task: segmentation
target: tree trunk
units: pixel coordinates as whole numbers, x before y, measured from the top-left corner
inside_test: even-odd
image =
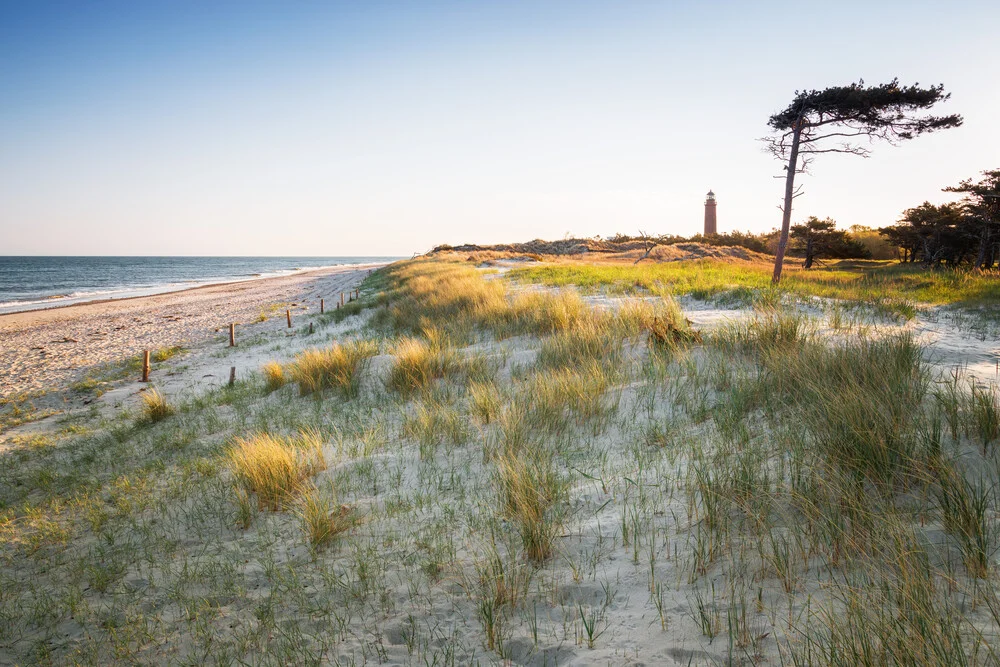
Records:
[[[794,180],[797,166],[800,138],[804,123],[800,118],[794,128],[791,149],[789,155],[789,161],[786,167],[786,185],[783,208],[782,226],[775,258],[775,264],[772,279],[772,284],[776,285],[780,282],[783,265],[783,261],[788,241],[792,207],[792,203],[794,195]]]
[[[923,254],[924,258],[923,263],[929,268],[935,260],[935,252],[932,252],[931,247],[931,237],[927,236],[922,237],[923,247]]]
[[[985,263],[987,251],[990,244],[990,229],[988,223],[984,223],[982,232],[980,236],[980,241],[976,260],[975,261],[974,268],[979,269],[983,268]]]
[[[805,269],[811,269],[814,259],[814,244],[813,240],[810,235],[807,239],[805,253],[805,259],[803,267]]]

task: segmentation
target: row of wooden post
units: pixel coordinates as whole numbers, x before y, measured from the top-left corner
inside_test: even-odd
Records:
[[[149,383],[150,365],[150,350],[144,350],[143,354],[142,375],[141,382],[145,383]],[[236,347],[236,342],[235,327],[237,323],[229,323],[229,347]],[[348,302],[353,301],[360,298],[360,291],[356,289],[348,293]],[[229,385],[231,386],[235,383],[236,371],[236,367],[232,366],[230,374]],[[288,328],[292,328],[292,319],[290,309],[286,309],[286,319]],[[320,297],[320,314],[325,313],[325,299]],[[337,305],[338,310],[345,302],[345,293],[340,293],[340,301]],[[312,322],[310,328],[309,333],[313,333],[314,331]]]

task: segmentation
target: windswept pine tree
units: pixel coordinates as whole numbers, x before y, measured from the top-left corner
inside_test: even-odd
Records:
[[[963,118],[958,115],[936,116],[915,114],[949,98],[941,84],[922,89],[919,85],[900,86],[897,78],[888,83],[866,87],[863,81],[819,90],[796,91],[795,97],[788,107],[770,117],[768,124],[775,134],[764,139],[770,152],[777,158],[787,162],[782,221],[772,280],[775,284],[780,281],[783,261],[788,242],[793,200],[797,194],[794,181],[796,173],[804,172],[815,155],[825,153],[844,153],[867,157],[871,150],[860,141],[879,139],[892,143],[934,131],[960,126]]]

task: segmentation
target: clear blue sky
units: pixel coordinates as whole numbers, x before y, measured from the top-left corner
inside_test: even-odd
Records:
[[[995,63],[999,2],[719,3],[645,2],[151,2],[0,3],[0,254],[408,254],[440,243],[493,242],[628,232],[689,234],[700,231],[704,194],[711,187],[719,197],[719,230],[769,230],[779,222],[780,166],[760,149],[768,115],[786,106],[796,89],[899,78],[905,83],[943,83],[954,96],[939,112],[964,114],[966,126],[896,146],[877,145],[873,157],[819,156],[793,217],[832,216],[841,224],[890,225],[907,206],[952,198],[939,188],[1000,165],[1000,88]]]

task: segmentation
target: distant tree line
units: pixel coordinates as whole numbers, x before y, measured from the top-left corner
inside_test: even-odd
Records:
[[[789,256],[802,258],[804,267],[811,268],[819,259],[891,259],[897,256],[896,250],[879,232],[868,227],[856,225],[847,230],[836,229],[836,222],[829,218],[821,220],[813,216],[802,223],[790,226]],[[666,235],[648,239],[658,245],[672,245],[695,242],[713,246],[739,246],[758,253],[774,255],[780,239],[780,230],[776,229],[769,232],[756,234],[749,232],[736,231],[711,235],[697,234],[689,237]],[[617,243],[639,240],[643,237],[618,234],[606,240]]]
[[[899,249],[901,262],[919,263],[932,267],[943,265],[953,267],[969,264],[975,268],[989,269],[1000,263],[1000,169],[983,171],[981,180],[967,179],[943,190],[966,195],[960,202],[935,205],[927,202],[903,212],[901,219],[894,225],[880,229],[879,233]]]

